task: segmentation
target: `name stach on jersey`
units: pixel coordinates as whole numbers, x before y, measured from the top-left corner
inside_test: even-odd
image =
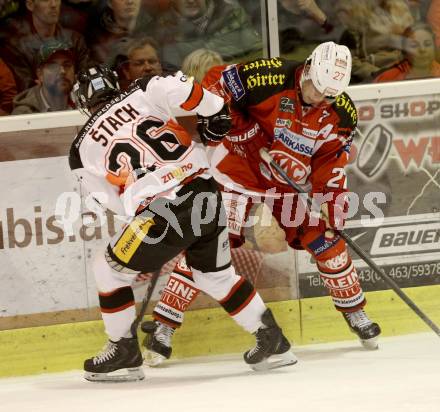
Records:
[[[96,126],[97,127],[92,127],[89,131],[91,138],[97,142],[101,142],[104,147],[108,144],[108,138],[113,136],[125,123],[130,123],[137,118],[140,114],[129,102],[119,108],[114,112],[110,115],[105,116]]]
[[[128,96],[135,92],[140,87],[135,87],[112,99],[109,103],[105,104],[102,108],[92,115],[78,134],[73,144],[78,150],[84,137],[90,133],[93,140],[101,143],[105,147],[108,143],[108,137],[113,136],[116,131],[124,124],[132,122],[141,114],[129,103],[123,105],[110,115],[106,116],[99,124],[95,124],[97,120],[113,107],[124,100]]]
[[[83,167],[82,161],[79,153],[79,149],[84,138],[88,135],[89,131],[93,134],[92,137],[95,141],[99,142],[105,147],[108,143],[108,139],[104,133],[108,133],[108,136],[112,136],[115,131],[125,123],[128,123],[133,121],[139,113],[131,104],[127,104],[116,110],[109,122],[104,121],[108,118],[102,120],[98,125],[95,125],[96,120],[100,118],[106,112],[120,102],[140,88],[137,86],[122,93],[103,106],[102,108],[92,115],[77,135],[72,144],[69,154],[69,163],[72,170],[78,169]]]

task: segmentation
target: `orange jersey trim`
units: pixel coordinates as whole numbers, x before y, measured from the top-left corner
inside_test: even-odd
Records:
[[[194,82],[193,85],[191,92],[189,96],[185,102],[181,104],[181,108],[187,111],[193,111],[200,103],[203,97],[203,89],[200,84]]]

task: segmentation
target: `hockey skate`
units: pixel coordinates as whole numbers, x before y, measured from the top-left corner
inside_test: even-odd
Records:
[[[357,335],[363,347],[369,350],[374,350],[378,349],[378,337],[381,333],[381,329],[377,323],[373,323],[362,309],[355,312],[344,312],[342,313],[349,326],[351,331]]]
[[[269,308],[262,314],[262,322],[264,326],[259,328],[255,333],[256,339],[256,346],[245,353],[244,358],[245,362],[255,371],[262,371],[292,365],[297,363],[297,359],[291,350],[291,346],[287,339],[283,334],[281,329],[277,324]]]
[[[147,335],[141,344],[145,347],[144,356],[144,360],[147,365],[151,367],[156,367],[163,363],[165,360],[170,358],[172,352],[171,339],[175,331],[175,329],[167,325],[157,321],[146,321],[141,324],[141,330]]]
[[[105,382],[126,382],[143,380],[145,376],[141,366],[143,362],[141,353],[138,344],[137,338],[122,338],[116,342],[109,340],[101,352],[93,358],[88,359],[84,362],[85,378],[90,381]],[[120,373],[126,369],[127,373]]]

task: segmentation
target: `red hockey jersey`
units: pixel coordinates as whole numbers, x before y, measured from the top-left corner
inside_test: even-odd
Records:
[[[258,150],[262,147],[266,147],[272,156],[296,183],[307,185],[312,192],[329,192],[343,190],[346,186],[346,176],[344,168],[347,162],[353,135],[357,122],[357,113],[354,103],[346,93],[340,94],[333,103],[315,107],[305,104],[301,97],[300,82],[303,65],[279,58],[257,60],[242,64],[214,67],[206,75],[202,85],[230,101],[233,128],[220,145],[215,148],[211,161],[216,180],[223,185],[233,185],[236,190],[246,192],[253,190],[261,192],[274,187],[281,193],[291,191],[279,174],[259,157]]]

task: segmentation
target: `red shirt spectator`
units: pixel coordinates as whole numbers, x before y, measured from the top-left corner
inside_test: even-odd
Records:
[[[440,0],[432,0],[427,15],[427,20],[431,26],[435,34],[435,38],[436,46],[440,48]]]
[[[0,57],[0,116],[2,116],[10,114],[12,109],[12,103],[13,99],[17,93],[16,85],[13,74],[9,68]]]
[[[440,63],[436,61],[436,50],[434,40],[434,35],[430,27],[423,23],[419,23],[409,28],[403,34],[403,43],[402,47],[404,51],[404,59],[395,65],[378,73],[374,80],[376,82],[396,81],[408,79],[432,77],[440,77]]]

